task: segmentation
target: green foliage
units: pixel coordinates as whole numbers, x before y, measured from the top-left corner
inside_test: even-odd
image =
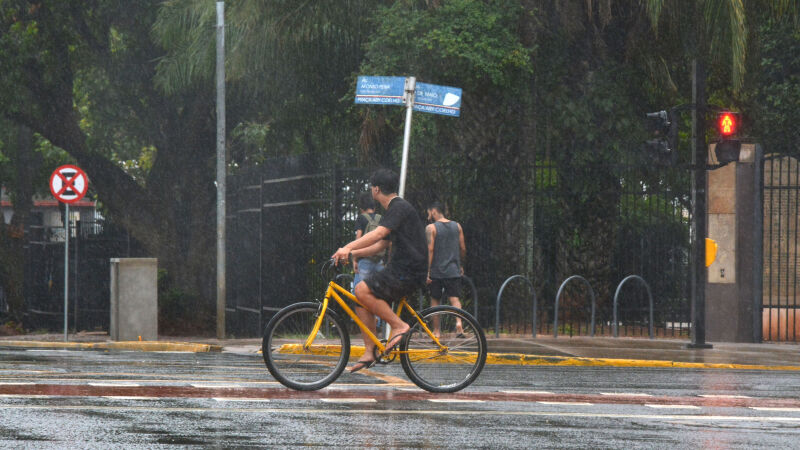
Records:
[[[508,89],[516,88],[515,82],[521,74],[533,72],[530,58],[532,50],[523,46],[514,32],[514,26],[523,11],[518,2],[506,0],[479,1],[475,0],[454,0],[443,2],[440,7],[418,8],[405,1],[396,2],[380,10],[375,17],[377,28],[373,37],[367,45],[367,63],[362,66],[362,73],[383,73],[401,75],[416,75],[419,80],[445,84],[454,80],[467,91],[488,81],[499,88]]]
[[[771,20],[760,28],[762,48],[757,88],[752,97],[748,117],[753,123],[753,132],[762,142],[767,153],[800,154],[800,130],[797,125],[800,121],[800,32],[793,22],[787,20],[782,22]]]

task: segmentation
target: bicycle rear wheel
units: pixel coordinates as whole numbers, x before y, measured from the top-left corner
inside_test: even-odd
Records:
[[[413,332],[401,344],[401,364],[408,377],[421,388],[431,392],[444,393],[458,391],[466,387],[476,379],[484,367],[487,355],[487,347],[485,335],[476,320],[469,314],[459,308],[443,305],[422,310],[419,314],[427,328],[439,336],[439,346],[418,322],[412,326]],[[458,329],[459,320],[463,330]]]
[[[266,328],[262,342],[262,352],[264,361],[269,371],[276,380],[290,388],[304,391],[321,389],[337,379],[347,365],[350,349],[350,341],[345,325],[331,309],[326,310],[322,324],[310,348],[304,349],[305,343],[310,335],[319,316],[321,304],[308,302],[293,304],[281,310],[271,319]]]

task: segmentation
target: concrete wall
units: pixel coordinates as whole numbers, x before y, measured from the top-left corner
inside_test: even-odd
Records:
[[[112,340],[126,341],[135,340],[158,340],[157,265],[157,258],[113,258],[111,262],[111,274],[110,287],[111,295],[110,308],[111,312],[110,325],[110,336]]]
[[[706,336],[709,341],[736,342],[760,342],[760,296],[756,300],[756,294],[760,294],[761,268],[760,254],[762,222],[759,218],[760,212],[760,157],[754,144],[742,144],[740,161],[709,171],[707,191],[708,205],[708,237],[716,241],[718,246],[717,259],[709,266],[706,288]],[[713,143],[709,150],[709,164],[716,164]]]

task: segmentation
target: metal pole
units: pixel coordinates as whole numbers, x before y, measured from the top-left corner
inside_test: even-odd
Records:
[[[415,77],[407,77],[405,85],[405,102],[407,107],[404,133],[404,137],[402,158],[400,178],[398,195],[404,198],[405,186],[407,171],[408,157],[410,140],[411,124],[414,99],[415,85],[416,81]]]
[[[692,163],[693,167],[692,188],[692,263],[693,267],[691,284],[692,296],[692,342],[686,346],[690,348],[712,348],[705,341],[705,291],[707,276],[707,269],[705,265],[705,239],[707,235],[706,200],[706,167],[708,158],[705,137],[706,128],[705,123],[706,100],[705,83],[705,66],[703,61],[696,58],[693,62],[693,102],[695,106],[692,117]]]
[[[225,130],[225,72],[224,33],[224,2],[219,0],[216,4],[217,16],[216,39],[216,82],[217,140],[216,144],[217,154],[216,182],[217,192],[217,339],[224,339],[225,335],[226,276],[225,256],[225,237],[226,191],[225,187],[226,175]]]
[[[67,342],[68,338],[68,294],[69,278],[68,274],[69,262],[69,204],[65,202],[65,235],[64,268],[64,342]]]

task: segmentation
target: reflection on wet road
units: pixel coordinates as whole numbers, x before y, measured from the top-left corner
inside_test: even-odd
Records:
[[[741,447],[793,447],[800,433],[800,373],[715,370],[488,366],[476,383],[461,393],[443,395],[424,392],[406,380],[399,365],[379,367],[357,374],[345,374],[332,387],[316,392],[292,392],[273,381],[256,354],[221,354],[0,350],[0,446],[105,447],[111,446],[150,447],[157,445],[273,446],[473,448],[580,447]]]

